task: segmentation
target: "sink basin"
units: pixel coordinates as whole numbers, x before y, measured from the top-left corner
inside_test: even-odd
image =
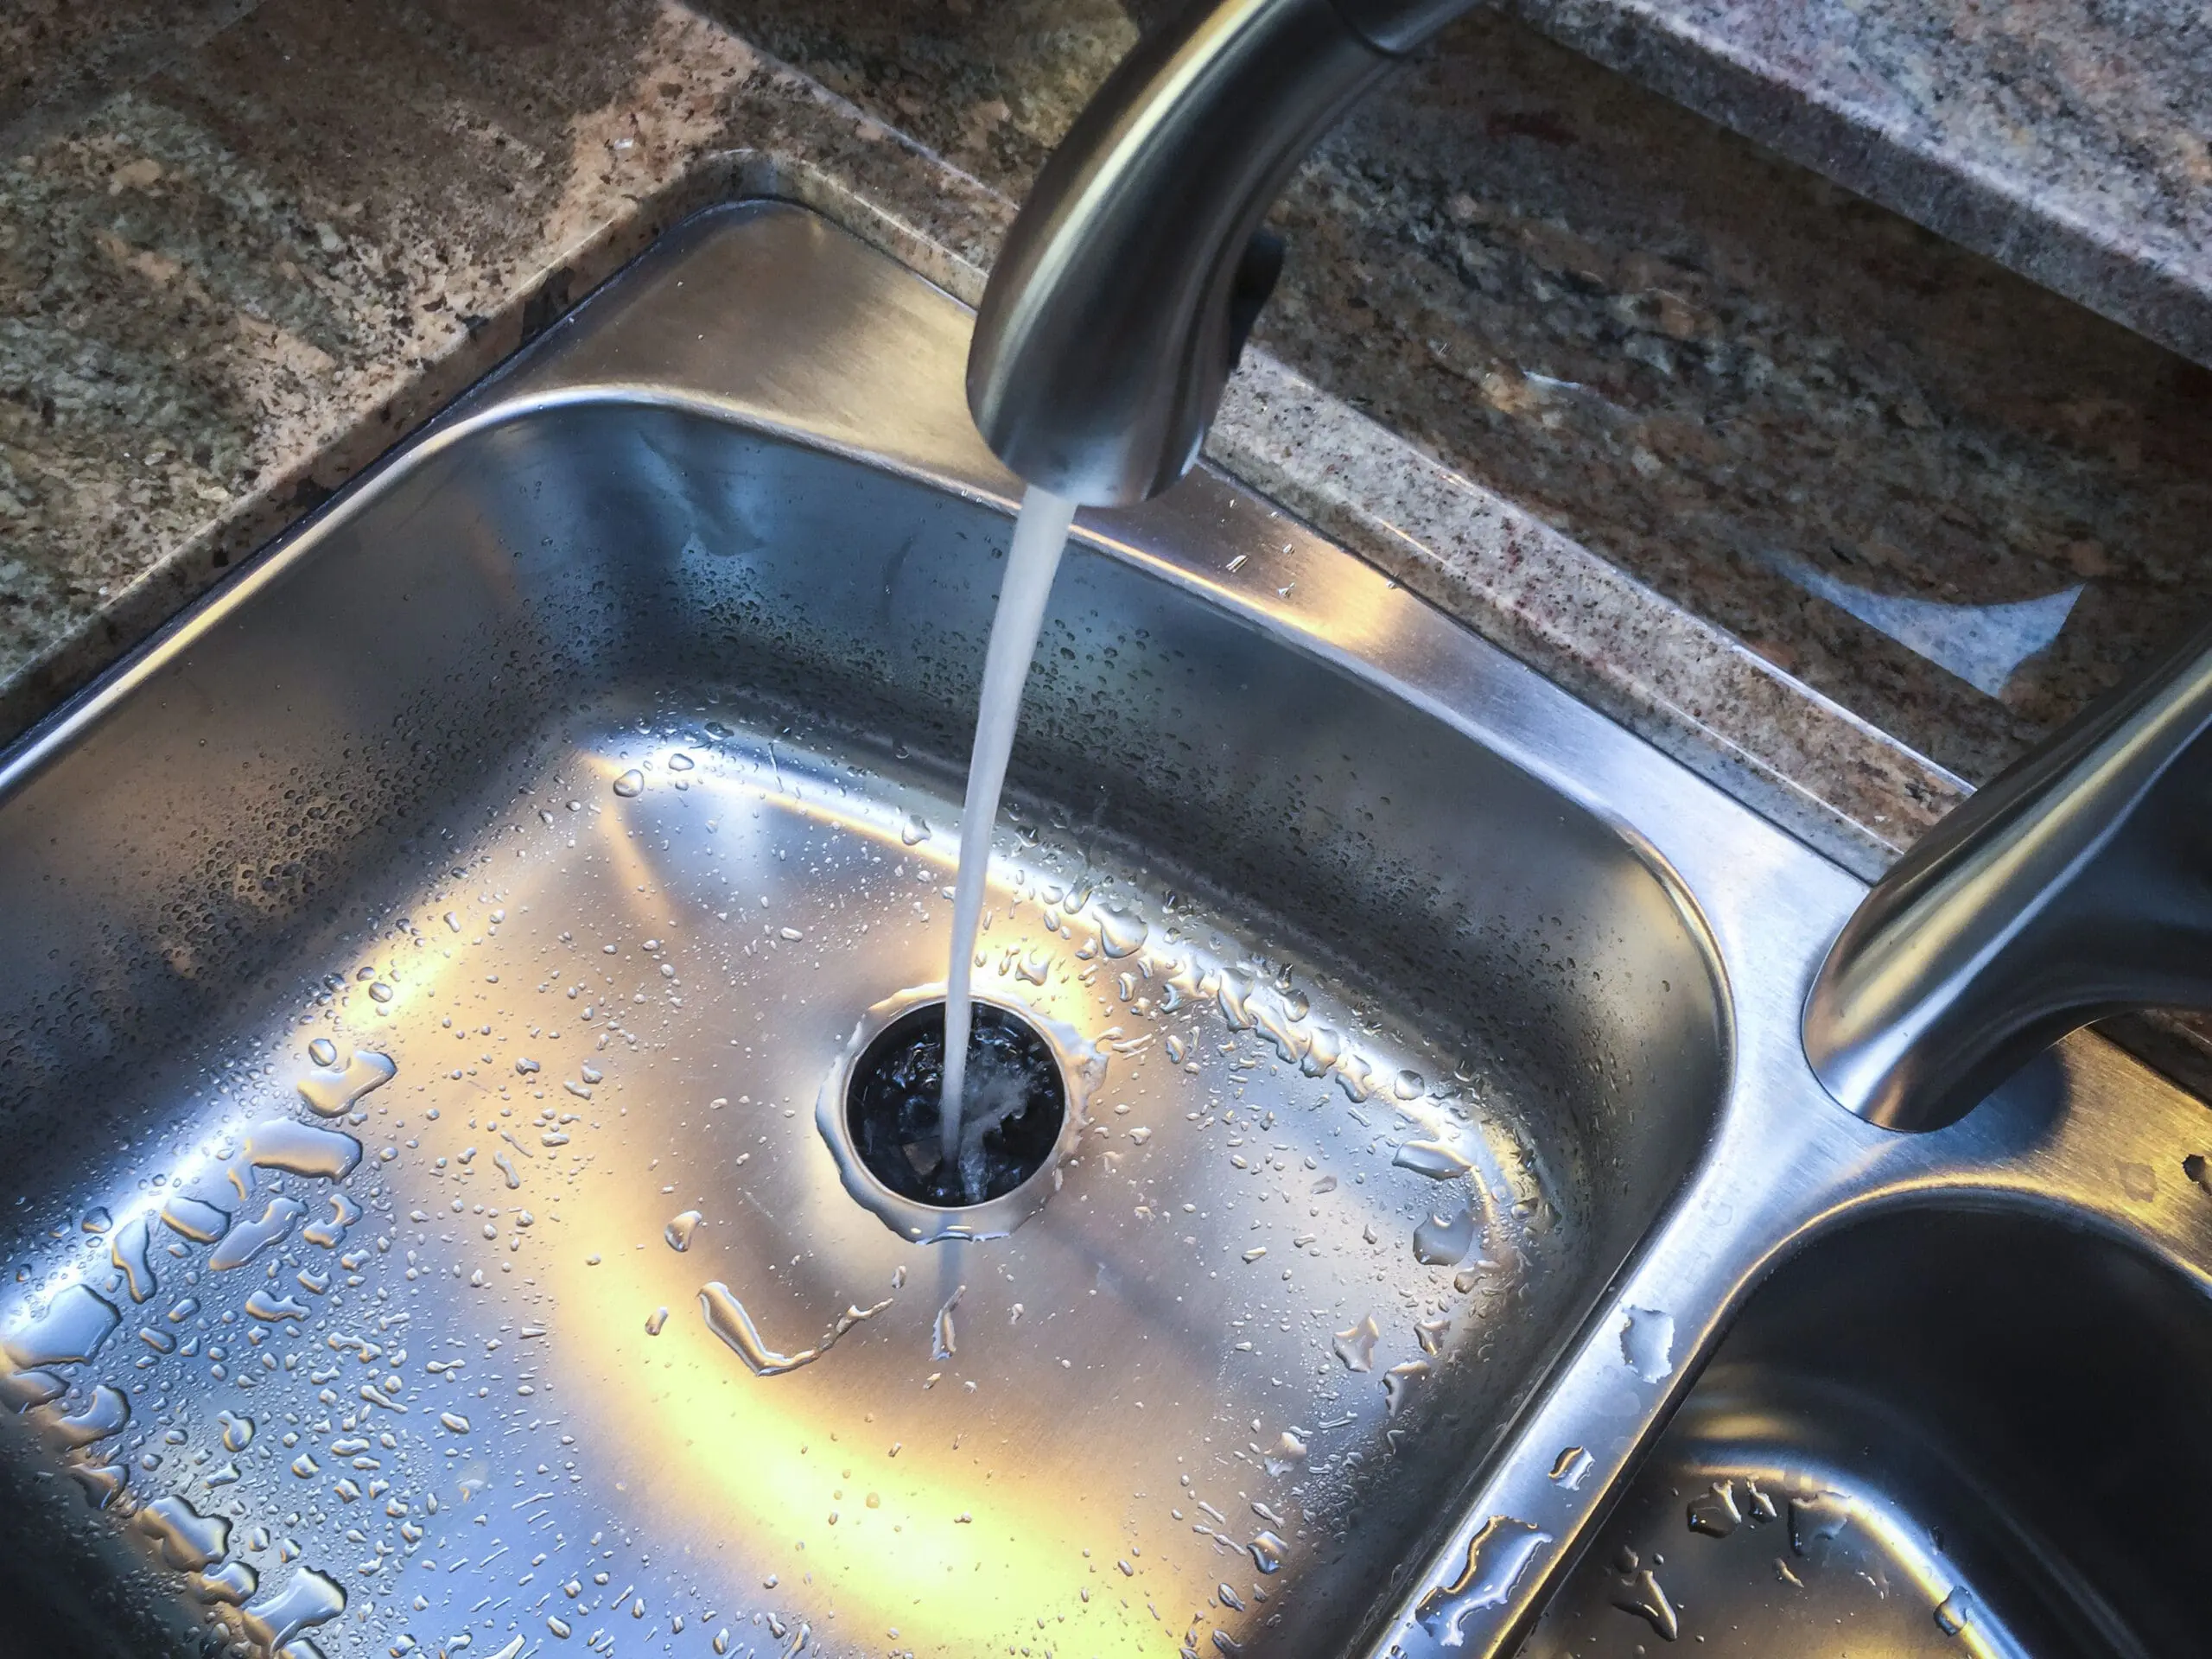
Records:
[[[2042,1217],[2055,1298],[2089,1297],[2110,1259],[2158,1262],[2160,1295],[2197,1306],[2212,1202],[2177,1173],[2201,1109],[2089,1038],[1950,1131],[1896,1138],[1835,1109],[1796,1051],[1798,1001],[1859,886],[1720,793],[1227,480],[1203,473],[1144,510],[1081,521],[1028,685],[979,953],[978,988],[1063,1035],[1083,1096],[1042,1205],[1002,1236],[923,1244],[853,1199],[816,1108],[872,1010],[941,980],[962,768],[1015,486],[979,445],[959,396],[967,314],[858,239],[793,207],[753,202],[700,217],[13,753],[0,768],[0,1147],[17,1173],[0,1442],[10,1594],[34,1651],[374,1653],[1155,1653],[1511,1652],[1632,1483],[1691,1380],[1752,1295],[1665,1447],[1715,1459],[1713,1402],[1734,1387],[1790,1436],[1807,1413],[1764,1311],[1859,1286],[1890,1223],[1817,1243],[1756,1296],[1771,1264],[1853,1214],[1932,1192]],[[1876,1401],[1891,1345],[1797,1344],[1814,1384]],[[2155,1594],[2069,1538],[2058,1611]],[[2043,1513],[2027,1490],[1958,1504],[1957,1549]],[[2045,1616],[1976,1565],[1984,1629]],[[1866,1478],[1853,1514],[1922,1516],[1920,1497]],[[1579,1642],[1580,1576],[1535,1639]],[[1928,1387],[1910,1426],[1940,1440],[1953,1396]],[[1992,1232],[1953,1265],[2017,1260]]]
[[[2193,1573],[2206,1538],[2198,1494],[2212,1474],[2212,1311],[2199,1287],[2124,1243],[2024,1214],[1934,1210],[1885,1215],[1813,1244],[1757,1292],[1524,1651],[1534,1656],[1630,1655],[1663,1636],[1717,1656],[1828,1653],[1844,1629],[1852,1649],[1893,1655],[2180,1655],[2202,1646],[2202,1611]]]

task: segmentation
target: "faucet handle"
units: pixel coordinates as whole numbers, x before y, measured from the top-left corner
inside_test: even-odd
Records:
[[[2212,626],[2204,627],[2113,696],[2095,704],[1955,810],[1878,882],[1845,926],[1815,978],[1802,1018],[1805,1054],[1825,1088],[1848,1109],[1887,1128],[1929,1130],[1954,1121],[2044,1047],[2078,1026],[2124,1010],[2212,1004]]]

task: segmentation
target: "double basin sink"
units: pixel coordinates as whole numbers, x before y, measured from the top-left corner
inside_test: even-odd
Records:
[[[2201,1651],[2202,1488],[2212,1476],[2212,1131],[2201,1106],[2091,1035],[2071,1039],[1949,1129],[1894,1136],[1830,1103],[1797,1046],[1804,988],[1861,887],[1797,842],[1230,481],[1203,472],[1147,508],[1080,522],[1029,682],[979,953],[978,989],[1072,1034],[1093,1079],[1043,1207],[1005,1236],[920,1244],[852,1201],[817,1123],[817,1097],[868,1008],[942,978],[961,774],[1014,493],[962,404],[964,311],[823,219],[762,201],[695,219],[436,424],[11,752],[0,773],[0,1147],[14,1173],[0,1452],[0,1570],[26,1652],[377,1654],[2177,1654]]]

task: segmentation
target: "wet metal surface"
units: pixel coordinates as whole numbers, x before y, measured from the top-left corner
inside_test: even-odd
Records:
[[[0,773],[0,1128],[15,1178],[3,1478],[25,1540],[0,1555],[99,1605],[45,1596],[54,1642],[75,1652],[188,1650],[200,1629],[340,1656],[402,1652],[933,1653],[1510,1649],[1776,1255],[1881,1200],[1959,1197],[2094,1221],[2145,1260],[2212,1261],[2212,1199],[2175,1173],[2202,1110],[2086,1038],[1948,1131],[1890,1137],[1829,1103],[1796,1047],[1798,1001],[1857,885],[1645,746],[1218,477],[1078,531],[1027,691],[979,952],[978,989],[1033,1013],[1090,1079],[1036,1210],[1005,1236],[921,1245],[851,1198],[815,1105],[872,1007],[942,980],[956,799],[1009,501],[959,402],[967,319],[944,297],[799,211],[772,207],[698,220],[448,421],[11,756]]]

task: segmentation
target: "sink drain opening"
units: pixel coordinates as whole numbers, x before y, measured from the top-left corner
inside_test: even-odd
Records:
[[[984,1204],[1015,1191],[1047,1163],[1058,1144],[1068,1109],[1066,1085],[1058,1058],[1043,1033],[1018,1013],[995,1003],[976,1001],[969,1052],[961,1149],[957,1161],[942,1160],[939,1138],[939,1107],[944,1062],[944,1003],[940,998],[913,1007],[890,1022],[864,1049],[848,1076],[844,1106],[847,1131],[859,1163],[899,1198],[944,1211]]]

